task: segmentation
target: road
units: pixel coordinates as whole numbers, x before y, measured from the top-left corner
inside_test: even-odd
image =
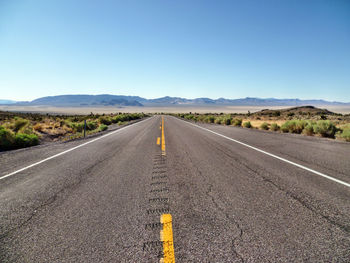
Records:
[[[350,144],[326,139],[288,134],[282,134],[232,127],[187,122],[171,116],[160,117],[155,116],[98,137],[34,147],[0,154],[0,262],[175,262],[223,262],[350,262],[350,187],[345,184],[350,184]]]

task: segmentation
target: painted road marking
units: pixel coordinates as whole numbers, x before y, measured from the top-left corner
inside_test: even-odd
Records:
[[[226,136],[208,129],[191,123],[189,122],[185,122],[187,123],[194,126],[207,131],[224,138],[242,145],[272,157],[290,164],[310,172],[330,180],[336,182],[345,186],[350,187],[350,184],[341,180],[332,177],[307,167],[288,160],[279,156],[270,153],[255,147],[242,142]]]
[[[161,140],[162,142],[161,147],[162,151],[162,155],[166,155],[165,148],[165,143],[164,128],[164,118],[162,115],[162,134],[161,132],[162,136],[162,140]]]
[[[35,166],[47,161],[55,158],[82,147],[99,140],[109,136],[113,134],[117,133],[128,128],[141,123],[148,120],[152,119],[153,118],[150,118],[143,120],[132,125],[129,125],[125,127],[119,129],[97,138],[87,142],[79,145],[70,149],[64,151],[55,155],[54,155],[42,160],[27,166],[11,173],[1,176],[0,179],[1,180],[13,175],[21,172]]]
[[[157,145],[160,145],[160,137],[157,137]]]
[[[164,258],[160,259],[160,263],[175,263],[174,247],[173,238],[172,222],[172,218],[171,214],[162,214],[160,218],[160,221],[163,226],[163,228],[160,232],[160,239],[163,243],[163,254]]]

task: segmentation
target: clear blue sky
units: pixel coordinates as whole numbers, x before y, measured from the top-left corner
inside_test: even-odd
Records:
[[[313,1],[309,0],[241,1],[201,0],[141,0],[137,1],[39,0],[32,1],[10,0],[0,0],[0,99],[29,100],[44,96],[66,94],[106,94],[138,95],[148,98],[165,96],[225,98],[256,97],[297,98],[308,99],[313,98],[350,102],[350,0]]]

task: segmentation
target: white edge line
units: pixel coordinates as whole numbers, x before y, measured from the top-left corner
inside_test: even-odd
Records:
[[[47,161],[50,160],[74,150],[89,144],[106,137],[133,126],[134,125],[132,124],[129,124],[128,126],[121,128],[115,131],[113,131],[100,137],[96,138],[92,140],[79,145],[59,153],[37,162],[25,167],[20,169],[13,172],[0,177],[0,180],[4,179],[11,176],[21,172],[35,166]],[[153,117],[151,117],[144,120],[138,122],[134,124],[138,124],[143,122],[152,118]]]
[[[348,187],[350,187],[350,184],[343,181],[322,173],[312,169],[296,163],[288,160],[276,155],[270,153],[255,147],[239,141],[221,134],[208,129],[192,123],[188,122],[185,123],[187,123],[194,126],[210,132],[214,134],[222,137],[242,145],[267,155],[285,162],[293,165],[300,168],[308,171],[315,174],[333,181]]]

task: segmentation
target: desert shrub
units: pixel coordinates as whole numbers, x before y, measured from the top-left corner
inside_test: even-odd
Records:
[[[44,128],[43,124],[39,123],[36,123],[33,127],[34,130],[40,132],[42,132]]]
[[[124,120],[124,115],[120,114],[122,115],[119,115],[115,116],[111,119],[112,123],[116,123],[121,122]]]
[[[214,123],[215,119],[215,117],[214,116],[210,116],[209,119],[209,120],[210,123]]]
[[[34,134],[33,130],[33,126],[30,124],[28,125],[27,125],[23,128],[21,129],[21,133],[28,134]]]
[[[231,125],[231,118],[227,117],[223,119],[224,124],[227,125]]]
[[[289,132],[289,123],[287,123],[290,121],[288,121],[284,123],[283,123],[280,128],[282,132],[286,133]]]
[[[215,117],[213,116],[208,116],[205,118],[205,122],[210,123],[214,123],[215,119]]]
[[[207,117],[208,116],[202,115],[199,116],[199,121],[204,122],[208,122]]]
[[[82,132],[84,128],[84,122],[73,122],[69,124],[69,127],[73,129],[75,133],[76,132]]]
[[[222,117],[217,117],[214,122],[217,124],[222,124],[223,122],[223,121]]]
[[[308,122],[304,120],[289,120],[291,121],[286,121],[281,127],[281,131],[284,132],[296,133],[300,134],[306,126],[307,126]]]
[[[73,129],[74,132],[82,132],[84,129],[84,122],[70,122],[72,123],[67,123],[67,126]],[[87,121],[86,124],[86,129],[87,131],[91,131],[97,129],[98,125],[99,124],[95,121]]]
[[[270,130],[274,131],[278,131],[280,128],[278,124],[276,123],[272,123],[270,127]]]
[[[233,120],[233,125],[236,126],[241,126],[242,124],[242,119],[236,118]]]
[[[98,127],[98,123],[93,121],[88,121],[86,127],[87,125],[87,130],[94,130]]]
[[[314,133],[321,135],[323,137],[335,138],[334,137],[334,136],[337,130],[335,125],[331,122],[328,120],[319,120],[314,126]]]
[[[38,137],[36,135],[32,134],[27,134],[17,133],[15,137],[15,147],[18,148],[30,147],[31,146],[38,145],[39,143]]]
[[[261,124],[260,128],[263,130],[268,130],[269,128],[269,124],[265,122]]]
[[[15,138],[14,134],[10,130],[6,129],[2,126],[0,126],[0,150],[5,150],[10,149],[13,147]]]
[[[108,126],[104,124],[101,124],[99,127],[100,132],[101,131],[104,131],[108,129]]]
[[[350,142],[350,128],[347,128],[343,129],[339,136],[340,137],[344,139],[349,142]]]
[[[129,115],[129,120],[134,120],[139,119],[143,116],[142,115],[137,113],[132,113],[134,114]]]
[[[188,114],[183,117],[188,120],[193,120],[194,119],[194,115],[190,114]]]
[[[132,120],[132,117],[130,115],[124,114],[118,115],[119,117],[119,121],[122,121],[123,122]]]
[[[286,115],[289,117],[291,117],[295,115],[295,113],[291,112],[290,112]]]
[[[99,116],[99,120],[100,124],[109,125],[113,122],[111,120],[110,118],[105,116],[101,116],[100,118]]]
[[[303,133],[310,136],[312,136],[314,133],[314,123],[310,122],[309,121],[305,127],[304,126]]]
[[[247,128],[251,128],[254,126],[252,126],[250,121],[245,122],[243,123],[243,127]]]
[[[302,133],[302,132],[304,129],[308,124],[309,123],[305,120],[297,120],[296,123],[296,132],[298,133]]]
[[[18,132],[23,128],[29,124],[29,121],[21,118],[17,118],[14,123],[13,130],[16,134]]]
[[[276,117],[277,117],[281,115],[281,112],[279,111],[275,111],[271,114]]]

